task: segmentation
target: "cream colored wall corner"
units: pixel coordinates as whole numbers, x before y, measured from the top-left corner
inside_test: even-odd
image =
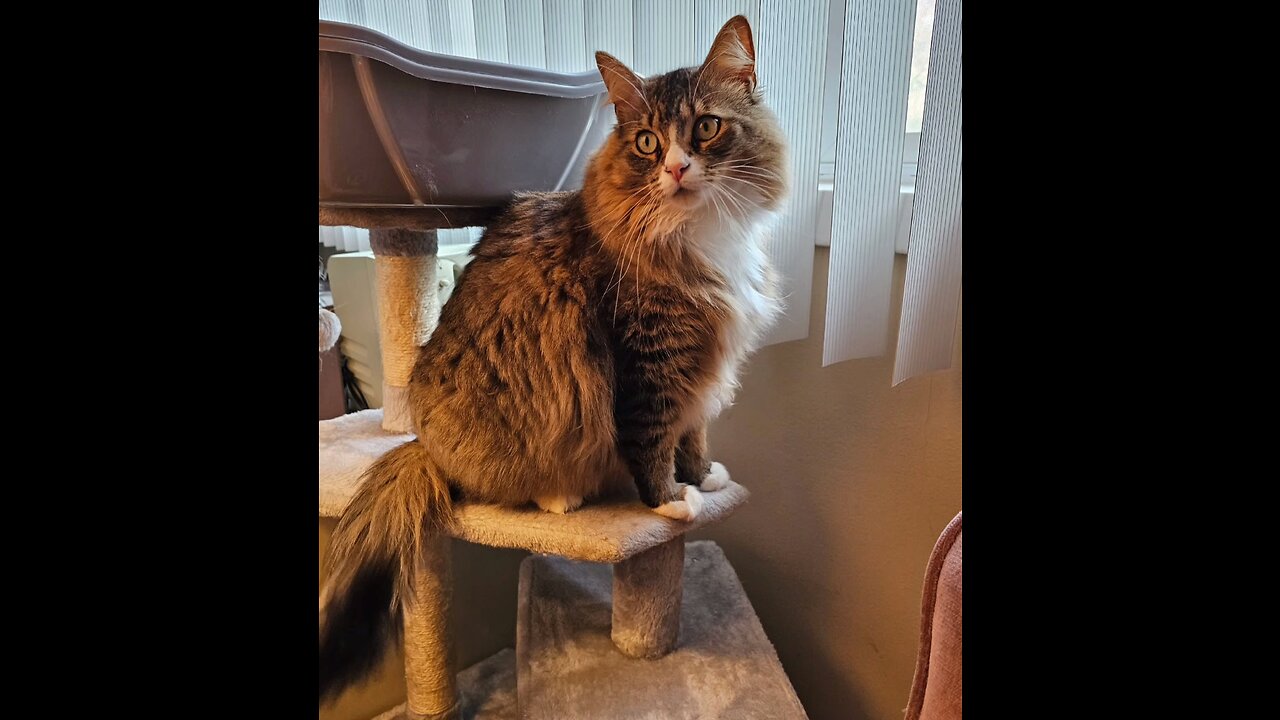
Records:
[[[812,720],[900,720],[909,695],[919,631],[920,595],[926,563],[937,536],[962,506],[960,327],[957,332],[955,369],[892,385],[893,357],[854,360],[821,368],[828,249],[820,248],[815,259],[810,337],[762,349],[749,365],[736,403],[717,420],[710,432],[711,455],[726,464],[734,479],[752,490],[752,500],[729,521],[694,536],[718,541],[732,563]],[[892,326],[896,329],[907,259],[896,256]]]

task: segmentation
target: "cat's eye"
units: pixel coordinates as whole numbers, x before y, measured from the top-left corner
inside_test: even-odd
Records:
[[[715,116],[706,115],[698,119],[694,132],[695,139],[699,141],[706,141],[712,139],[719,133],[721,126],[721,119]]]
[[[656,135],[649,131],[643,131],[636,136],[636,146],[639,151],[645,154],[652,154],[658,149],[658,141]]]

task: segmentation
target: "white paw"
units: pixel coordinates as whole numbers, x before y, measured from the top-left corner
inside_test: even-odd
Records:
[[[730,476],[726,468],[720,462],[712,462],[708,473],[701,483],[700,488],[703,492],[713,492],[723,488],[730,482]]]
[[[694,487],[685,485],[683,500],[669,502],[654,508],[655,512],[666,517],[677,520],[692,521],[702,512],[703,500],[701,493]]]
[[[560,514],[565,514],[579,508],[583,503],[583,496],[561,496],[551,495],[549,496],[540,496],[535,498],[535,502],[539,508],[545,511]]]

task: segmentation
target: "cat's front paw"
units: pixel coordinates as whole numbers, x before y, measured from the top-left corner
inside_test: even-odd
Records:
[[[704,501],[701,494],[697,488],[692,486],[685,486],[682,500],[667,502],[653,509],[656,513],[672,519],[686,521],[692,521],[701,513]]]
[[[580,507],[583,503],[584,497],[578,496],[548,495],[535,498],[535,503],[544,511],[560,514],[566,514]]]
[[[730,481],[730,476],[724,465],[718,462],[712,462],[708,472],[700,485],[700,489],[704,492],[713,492],[721,489],[728,485]]]

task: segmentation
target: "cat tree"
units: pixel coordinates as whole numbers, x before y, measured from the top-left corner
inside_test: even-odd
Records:
[[[804,718],[805,714],[728,561],[712,542],[685,543],[686,533],[728,517],[748,499],[748,490],[733,482],[705,495],[702,513],[690,523],[661,517],[632,496],[591,503],[568,515],[464,502],[456,504],[451,534],[426,542],[415,578],[414,604],[403,613],[406,703],[383,717],[442,720],[521,718]],[[612,120],[598,73],[562,74],[421,53],[364,28],[320,22],[320,224],[368,228],[376,267],[379,325],[384,378],[384,407],[319,422],[320,516],[338,517],[354,492],[359,476],[378,456],[413,437],[406,390],[418,347],[429,339],[439,317],[435,273],[438,229],[484,225],[510,191],[569,187]],[[451,540],[534,552],[521,563],[515,652],[504,651],[460,673],[453,663]],[[561,159],[519,168],[529,149],[519,145],[537,127],[541,149],[557,149]],[[518,117],[522,133],[499,132],[477,118]],[[459,122],[423,123],[424,110],[452,113]]]
[[[515,662],[514,681],[520,717],[565,720],[572,718],[640,717],[657,705],[672,705],[660,718],[703,717],[801,718],[805,715],[726,558],[712,542],[691,543],[686,554],[685,534],[729,516],[748,499],[748,490],[731,481],[725,488],[705,494],[703,512],[691,523],[658,516],[633,496],[599,501],[562,516],[531,507],[515,508],[464,502],[456,505],[451,538],[494,547],[522,549],[535,553],[521,564]],[[491,695],[461,692],[452,658],[450,537],[437,538],[426,546],[418,568],[415,605],[405,610],[404,645],[407,704],[391,717],[435,720],[492,717],[479,711]],[[383,431],[381,410],[367,410],[320,423],[320,515],[337,517],[354,492],[360,473],[382,453],[413,436]],[[752,709],[747,715],[722,715],[736,707]],[[590,667],[593,681],[583,685],[579,675]],[[509,655],[498,655],[493,663],[511,662]]]

